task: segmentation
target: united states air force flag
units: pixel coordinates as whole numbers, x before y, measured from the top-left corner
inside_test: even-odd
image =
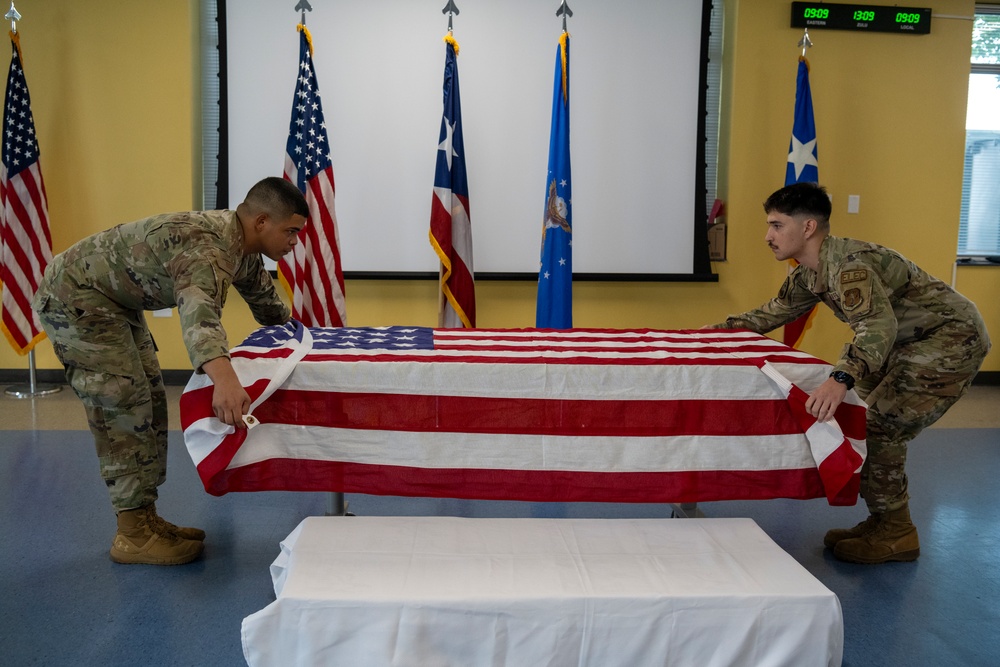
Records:
[[[572,213],[570,143],[569,139],[570,125],[569,102],[570,46],[569,33],[563,32],[560,38],[556,56],[549,154],[545,203],[542,228],[541,254],[536,311],[536,328],[572,328]]]
[[[786,169],[785,186],[802,182],[818,182],[818,163],[817,138],[809,79],[809,64],[805,57],[800,57],[798,67],[793,127]],[[787,346],[798,347],[816,312],[815,305],[812,310],[784,326],[783,331],[783,341]],[[793,270],[795,265],[794,260],[790,260],[789,273]]]

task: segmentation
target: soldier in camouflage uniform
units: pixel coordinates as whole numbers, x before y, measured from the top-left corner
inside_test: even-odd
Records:
[[[308,215],[308,206],[296,186],[280,178],[268,178],[256,184],[236,210],[164,214],[121,225],[82,240],[52,260],[32,302],[65,370],[68,382],[84,404],[95,443],[101,471],[117,514],[118,530],[111,547],[111,559],[123,563],[178,564],[193,560],[202,552],[203,530],[172,525],[156,514],[157,487],[166,480],[168,423],[166,397],[153,341],[142,311],[177,307],[185,343],[194,369],[208,374],[214,383],[213,410],[221,421],[239,428],[251,401],[229,363],[229,342],[219,319],[231,284],[248,303],[256,320],[263,325],[280,324],[289,320],[290,312],[278,296],[260,255],[277,260],[292,249]]]
[[[829,379],[812,393],[805,406],[819,420],[830,419],[850,387],[867,403],[867,458],[862,469],[861,492],[871,515],[855,528],[830,530],[823,541],[840,560],[863,563],[915,560],[919,555],[918,535],[909,515],[905,461],[908,442],[937,419],[966,392],[991,346],[981,315],[973,303],[896,252],[871,243],[829,235],[831,204],[824,188],[815,184],[799,183],[780,189],[764,202],[769,227],[765,239],[778,260],[795,259],[799,264],[783,283],[778,296],[753,311],[731,316],[713,328],[740,328],[765,333],[807,314],[816,303],[823,302],[854,331],[853,341],[846,345]]]

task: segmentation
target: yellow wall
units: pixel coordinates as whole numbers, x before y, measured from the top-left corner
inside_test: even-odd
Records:
[[[56,253],[83,236],[143,215],[195,206],[198,174],[197,4],[192,0],[62,2],[22,6],[22,43],[42,155]],[[929,36],[812,31],[811,80],[819,138],[820,176],[834,196],[833,232],[892,246],[947,282],[951,280],[958,226],[971,29],[970,20],[935,18]],[[728,262],[714,264],[720,283],[577,283],[574,287],[575,325],[582,327],[694,328],[759,304],[774,294],[786,271],[763,245],[765,228],[760,202],[783,182],[792,115],[800,30],[790,28],[788,0],[726,0],[726,101],[723,109],[721,195],[727,202],[729,230]],[[351,325],[436,324],[437,298],[431,281],[348,281],[348,317]],[[478,325],[485,327],[529,327],[534,323],[535,288],[532,283],[480,282],[477,286]],[[993,268],[963,268],[957,272],[957,288],[978,302],[992,331],[1000,331],[1000,271]],[[149,318],[164,369],[190,369],[175,317]],[[826,312],[821,312],[802,347],[825,359],[835,359],[850,332]],[[255,327],[244,304],[235,295],[226,306],[224,322],[234,344]],[[936,15],[972,16],[973,0],[928,0]],[[26,360],[0,345],[0,368],[25,368]],[[38,346],[38,368],[58,368],[48,342]],[[847,194],[860,195],[860,214],[846,214]],[[993,352],[984,369],[1000,370],[1000,353]]]

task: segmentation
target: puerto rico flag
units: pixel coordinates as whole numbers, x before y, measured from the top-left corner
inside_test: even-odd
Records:
[[[831,504],[855,504],[865,450],[865,404],[851,391],[832,422],[817,424],[804,410],[805,396],[830,374],[829,364],[763,336],[745,331],[450,329],[407,327],[318,329],[294,324],[259,329],[232,352],[233,365],[251,397],[250,428],[236,430],[219,422],[212,414],[212,385],[206,375],[194,374],[180,401],[185,443],[208,493],[219,495],[232,491],[287,490],[346,492],[390,495],[543,501],[694,502],[729,499],[806,498],[826,497]]]
[[[797,72],[795,106],[792,135],[790,140],[788,158],[786,169],[785,185],[803,182],[818,182],[818,161],[817,138],[809,78],[809,65],[806,57],[800,57]]]
[[[788,161],[786,167],[785,186],[802,182],[818,182],[818,159],[817,138],[809,79],[809,65],[806,57],[800,57],[797,71],[795,104],[793,128],[789,146]],[[816,313],[815,305],[810,311],[784,326],[783,331],[783,343],[797,348]],[[789,260],[789,273],[798,265],[794,260]]]
[[[443,327],[476,327],[476,321],[472,234],[469,204],[469,197],[462,126],[457,60],[458,44],[450,34],[446,38],[446,54],[444,76],[443,114],[439,138],[430,224],[429,239],[441,262],[440,288],[442,293],[438,324]]]

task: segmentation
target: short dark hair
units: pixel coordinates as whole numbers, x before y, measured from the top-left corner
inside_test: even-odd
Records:
[[[831,202],[825,188],[817,183],[804,182],[788,185],[772,193],[763,204],[765,213],[777,212],[789,216],[796,216],[804,214],[814,217],[821,225],[828,226],[832,208]]]
[[[309,213],[308,205],[302,193],[296,186],[286,179],[278,177],[267,177],[256,183],[248,192],[244,203],[255,211],[263,212],[275,219],[284,219],[295,214],[308,218]]]

